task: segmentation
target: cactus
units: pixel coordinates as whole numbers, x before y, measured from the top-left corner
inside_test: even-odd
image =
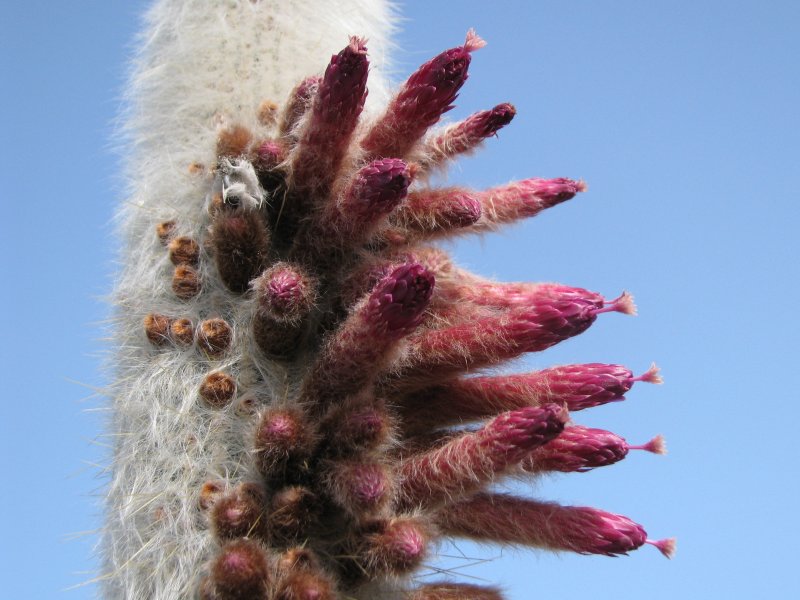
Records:
[[[447,581],[417,585],[411,579],[442,535],[611,556],[626,553],[648,543],[671,556],[673,540],[649,540],[642,527],[625,517],[590,508],[568,507],[487,492],[489,484],[508,474],[531,477],[548,471],[577,472],[617,462],[632,448],[663,453],[661,437],[638,447],[609,432],[570,424],[570,412],[621,399],[636,381],[660,382],[655,368],[638,377],[620,365],[569,365],[521,375],[473,375],[526,353],[540,351],[587,330],[602,313],[636,311],[628,293],[610,301],[595,292],[559,284],[494,283],[457,268],[434,240],[490,229],[535,215],[586,190],[582,181],[531,178],[485,191],[429,187],[427,175],[476,148],[513,120],[515,107],[504,103],[446,127],[436,127],[466,81],[472,54],[485,43],[471,30],[466,41],[428,60],[391,96],[372,58],[384,43],[392,13],[372,0],[334,3],[233,1],[159,0],[149,14],[149,27],[133,78],[129,134],[131,197],[121,214],[126,245],[117,297],[118,381],[114,389],[116,445],[104,543],[107,598],[295,599],[400,598],[415,600],[502,598],[496,588]],[[317,60],[334,52],[320,76]]]

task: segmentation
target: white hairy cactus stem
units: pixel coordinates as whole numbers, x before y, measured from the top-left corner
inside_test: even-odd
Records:
[[[219,129],[235,123],[259,132],[258,109],[266,99],[284,104],[294,86],[304,77],[321,72],[328,57],[340,50],[355,31],[369,40],[371,69],[367,107],[386,102],[387,89],[381,76],[391,14],[383,0],[285,0],[281,2],[250,0],[158,0],[148,13],[129,85],[125,130],[129,192],[118,215],[122,237],[121,268],[115,293],[116,312],[113,396],[115,447],[103,543],[102,595],[106,598],[171,600],[195,597],[199,569],[213,557],[214,543],[205,526],[199,522],[197,508],[202,482],[217,479],[233,485],[252,476],[252,458],[245,446],[247,421],[235,418],[236,411],[221,412],[198,400],[198,391],[210,367],[195,347],[167,352],[155,352],[141,325],[147,314],[189,319],[194,325],[225,312],[233,324],[234,341],[241,341],[253,307],[233,302],[216,278],[207,277],[203,267],[188,276],[199,278],[204,293],[190,302],[177,298],[169,284],[173,267],[154,230],[159,223],[165,241],[178,236],[202,239],[211,171],[216,163],[215,145]],[[247,387],[257,374],[246,345],[235,343],[226,351],[208,357],[212,367],[236,376],[242,410],[248,409]],[[259,375],[278,397],[285,397],[296,381],[278,366]],[[193,267],[181,264],[182,274]]]

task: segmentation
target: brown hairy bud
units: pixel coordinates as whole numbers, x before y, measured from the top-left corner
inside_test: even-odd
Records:
[[[223,372],[213,372],[205,376],[199,390],[199,394],[206,403],[213,408],[223,408],[229,405],[236,393],[236,383],[231,376]]]
[[[200,596],[201,600],[237,600],[266,598],[269,590],[270,570],[266,553],[259,544],[250,540],[244,539],[234,541],[223,546],[222,551],[212,564],[210,576],[202,583]]]
[[[326,578],[317,573],[306,572],[302,572],[292,573],[279,582],[277,591],[274,597],[277,600],[335,600],[337,596],[334,591],[331,582]]]
[[[167,245],[172,235],[173,235],[176,224],[175,220],[169,220],[156,225],[156,233],[160,241],[163,245]]]
[[[256,343],[267,356],[277,359],[292,359],[297,353],[306,330],[306,320],[314,305],[317,297],[317,284],[301,268],[281,261],[263,273],[260,277],[253,281],[252,286],[258,299],[258,306],[253,322],[253,332]]]
[[[277,120],[278,111],[279,107],[277,103],[271,100],[264,100],[259,106],[257,110],[257,116],[259,123],[265,126],[271,126],[275,124]]]
[[[186,265],[180,265],[175,268],[172,283],[172,290],[179,299],[184,300],[188,300],[193,298],[199,294],[201,290],[201,283],[199,274],[193,267]]]
[[[194,341],[194,326],[191,320],[186,318],[179,318],[171,322],[170,327],[170,336],[176,346],[186,348],[192,345]]]
[[[210,509],[223,495],[225,487],[224,481],[218,480],[209,480],[204,483],[201,488],[198,500],[198,505],[203,511]]]
[[[270,539],[274,543],[283,545],[297,542],[307,536],[317,521],[318,499],[310,489],[304,486],[290,486],[277,491],[272,498],[267,519]]]
[[[343,405],[331,409],[321,425],[323,436],[326,441],[325,450],[328,455],[335,456],[343,456],[357,454],[380,447],[388,441],[392,433],[392,424],[391,419],[382,401],[367,396],[364,400],[347,402]]]
[[[182,236],[172,240],[168,245],[170,261],[175,265],[185,265],[196,266],[199,260],[199,255],[200,249],[198,243],[194,240],[186,236]]]
[[[255,211],[236,210],[232,213],[220,210],[215,216],[212,227],[210,241],[219,275],[226,287],[235,293],[244,293],[248,288],[251,280],[261,272],[266,264],[269,247],[269,235],[262,217]]]
[[[279,132],[281,136],[288,136],[294,133],[295,128],[303,116],[307,111],[319,87],[322,78],[318,76],[312,76],[305,79],[298,85],[294,89],[291,93],[283,113],[279,127]]]
[[[220,358],[229,348],[233,339],[233,332],[230,326],[225,320],[218,318],[202,321],[199,327],[197,339],[198,347],[210,358]]]
[[[316,571],[321,570],[320,561],[316,554],[311,550],[305,547],[295,547],[289,549],[280,555],[277,566],[279,572],[287,574],[293,571]]]
[[[374,577],[380,574],[400,575],[412,571],[417,568],[425,557],[429,535],[422,523],[419,519],[407,517],[374,522],[364,530],[363,544],[358,555],[358,559],[365,573],[370,577]]]
[[[217,142],[217,153],[218,157],[238,157],[247,154],[247,151],[252,141],[252,134],[248,129],[240,125],[234,125],[219,132]]]
[[[232,491],[218,499],[214,502],[211,515],[212,524],[217,537],[221,540],[234,539],[240,537],[259,537],[266,525],[266,515],[264,514],[265,498],[263,490],[257,485],[253,483],[242,483]]]
[[[169,332],[172,319],[164,315],[150,313],[144,317],[143,322],[145,333],[148,340],[154,345],[160,347],[166,345],[169,341]]]

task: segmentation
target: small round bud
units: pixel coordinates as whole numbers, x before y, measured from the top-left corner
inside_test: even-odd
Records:
[[[236,383],[231,376],[223,372],[213,372],[206,375],[201,385],[199,391],[199,395],[207,404],[213,408],[221,409],[229,405],[236,393]]]
[[[265,552],[260,545],[253,541],[245,539],[234,541],[225,545],[221,553],[214,561],[211,567],[211,573],[201,586],[200,596],[201,600],[237,600],[266,598],[269,591],[269,563]]]
[[[170,337],[177,346],[185,348],[191,346],[194,340],[194,326],[191,320],[186,318],[180,318],[171,322],[170,327]]]
[[[240,125],[235,125],[219,132],[217,143],[217,153],[218,157],[230,157],[235,158],[246,154],[249,147],[252,141],[252,134],[248,129]]]
[[[231,492],[216,500],[213,505],[211,518],[217,537],[222,540],[256,536],[261,532],[266,525],[266,517],[264,513],[265,501],[264,493],[258,485],[251,483],[244,483],[239,485]]]
[[[175,265],[185,265],[196,266],[198,262],[200,249],[198,243],[194,240],[186,236],[182,236],[172,240],[168,245],[170,261]]]
[[[276,122],[279,107],[277,103],[271,100],[264,100],[259,106],[257,110],[257,116],[259,123],[265,126],[273,126]]]
[[[176,267],[173,275],[172,286],[173,291],[178,298],[184,300],[188,300],[193,298],[199,294],[201,290],[201,284],[199,274],[193,267],[183,264]]]
[[[225,320],[217,318],[201,321],[199,328],[197,339],[198,347],[210,358],[220,358],[229,348],[233,339],[233,333],[231,328]]]
[[[166,345],[169,341],[169,329],[172,321],[168,316],[152,313],[145,316],[143,321],[145,333],[148,340],[154,345],[160,347]]]
[[[224,493],[225,485],[224,481],[218,480],[209,480],[204,483],[201,488],[198,500],[198,505],[203,511],[210,509],[222,495]]]
[[[270,509],[267,517],[270,539],[273,544],[279,544],[296,543],[308,535],[317,519],[318,505],[318,498],[310,489],[304,486],[289,486],[275,493],[270,503]]]
[[[176,224],[175,220],[169,220],[156,225],[156,233],[160,241],[163,245],[167,245],[172,235],[173,235]]]

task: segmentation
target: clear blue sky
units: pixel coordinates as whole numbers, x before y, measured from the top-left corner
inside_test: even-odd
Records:
[[[635,293],[641,316],[606,315],[584,335],[517,365],[521,369],[571,362],[621,362],[641,372],[655,359],[663,369],[666,386],[636,386],[626,402],[577,414],[579,423],[614,430],[635,443],[665,433],[669,456],[634,455],[619,465],[588,474],[565,476],[517,489],[543,498],[604,508],[641,521],[653,537],[678,536],[680,546],[673,562],[647,547],[627,558],[561,556],[459,544],[441,553],[467,556],[446,565],[465,576],[504,583],[512,599],[593,597],[603,599],[788,598],[798,591],[797,525],[798,323],[793,304],[800,297],[797,186],[800,134],[800,3],[788,1],[535,1],[406,2],[397,71],[403,75],[439,50],[459,43],[473,25],[490,44],[476,55],[454,118],[508,99],[518,106],[517,120],[478,156],[463,162],[451,178],[478,188],[529,176],[568,176],[587,180],[589,192],[539,218],[483,240],[462,242],[454,249],[463,264],[503,280],[556,280],[613,295],[625,288]],[[11,599],[93,598],[93,586],[62,591],[92,576],[94,534],[72,539],[72,534],[100,527],[99,496],[104,480],[94,465],[107,457],[101,413],[84,412],[104,405],[91,386],[101,386],[102,321],[109,310],[100,298],[110,290],[115,242],[109,220],[121,196],[110,140],[130,44],[144,2],[3,2],[0,112],[2,172],[2,361],[9,377],[3,387],[0,447],[3,471],[0,595]],[[493,561],[468,567],[479,556]]]

